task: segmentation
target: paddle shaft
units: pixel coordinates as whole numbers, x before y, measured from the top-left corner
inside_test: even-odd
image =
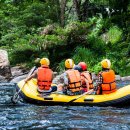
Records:
[[[15,95],[18,95],[21,91],[24,86],[25,86],[26,82],[24,84]]]
[[[12,102],[16,103],[17,102],[19,93],[21,92],[26,83],[26,81],[23,86],[20,88],[18,92],[16,92],[12,98]],[[29,73],[27,77],[31,76],[36,69],[36,67],[34,66]]]
[[[34,66],[30,71],[27,77],[27,78],[31,76],[36,69],[36,66]],[[24,84],[17,93],[18,95],[24,86],[25,86],[26,82]]]
[[[73,99],[67,103],[67,104],[71,103],[80,98],[87,94],[90,94],[88,93],[93,92],[93,88],[92,90],[90,90],[87,92],[86,92],[79,96],[74,99]]]

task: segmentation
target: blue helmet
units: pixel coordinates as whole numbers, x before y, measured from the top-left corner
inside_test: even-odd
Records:
[[[82,69],[79,65],[75,65],[73,69],[76,70],[78,70],[80,73],[82,70]]]

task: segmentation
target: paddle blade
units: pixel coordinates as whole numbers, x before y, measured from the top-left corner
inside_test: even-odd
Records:
[[[19,94],[16,93],[12,98],[11,96],[11,100],[13,104],[16,104],[18,102],[19,98]]]

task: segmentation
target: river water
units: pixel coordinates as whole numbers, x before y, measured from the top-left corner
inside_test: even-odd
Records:
[[[14,84],[8,83],[0,83],[0,130],[43,130],[47,129],[48,130],[63,129],[80,130],[84,128],[84,129],[89,130],[130,130],[130,107],[128,108],[105,107],[91,107],[85,106],[87,107],[79,106],[70,106],[66,107],[58,106],[40,106],[24,103],[18,103],[17,105],[13,105],[10,101],[10,97],[12,97],[14,88]],[[118,83],[118,85],[123,86],[127,84],[130,84],[130,82],[121,82],[123,83]]]

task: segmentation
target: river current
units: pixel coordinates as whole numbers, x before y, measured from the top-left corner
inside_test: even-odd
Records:
[[[60,106],[40,106],[24,103],[19,103],[15,105],[11,103],[10,98],[13,96],[15,85],[11,83],[0,83],[0,130],[43,130],[47,129],[48,130],[63,129],[80,130],[84,128],[84,129],[89,130],[130,130],[130,107],[124,108],[108,107],[104,107],[74,106],[70,106],[66,107]],[[129,84],[130,84],[130,82],[121,82],[123,83],[118,83],[119,86],[123,86]]]

